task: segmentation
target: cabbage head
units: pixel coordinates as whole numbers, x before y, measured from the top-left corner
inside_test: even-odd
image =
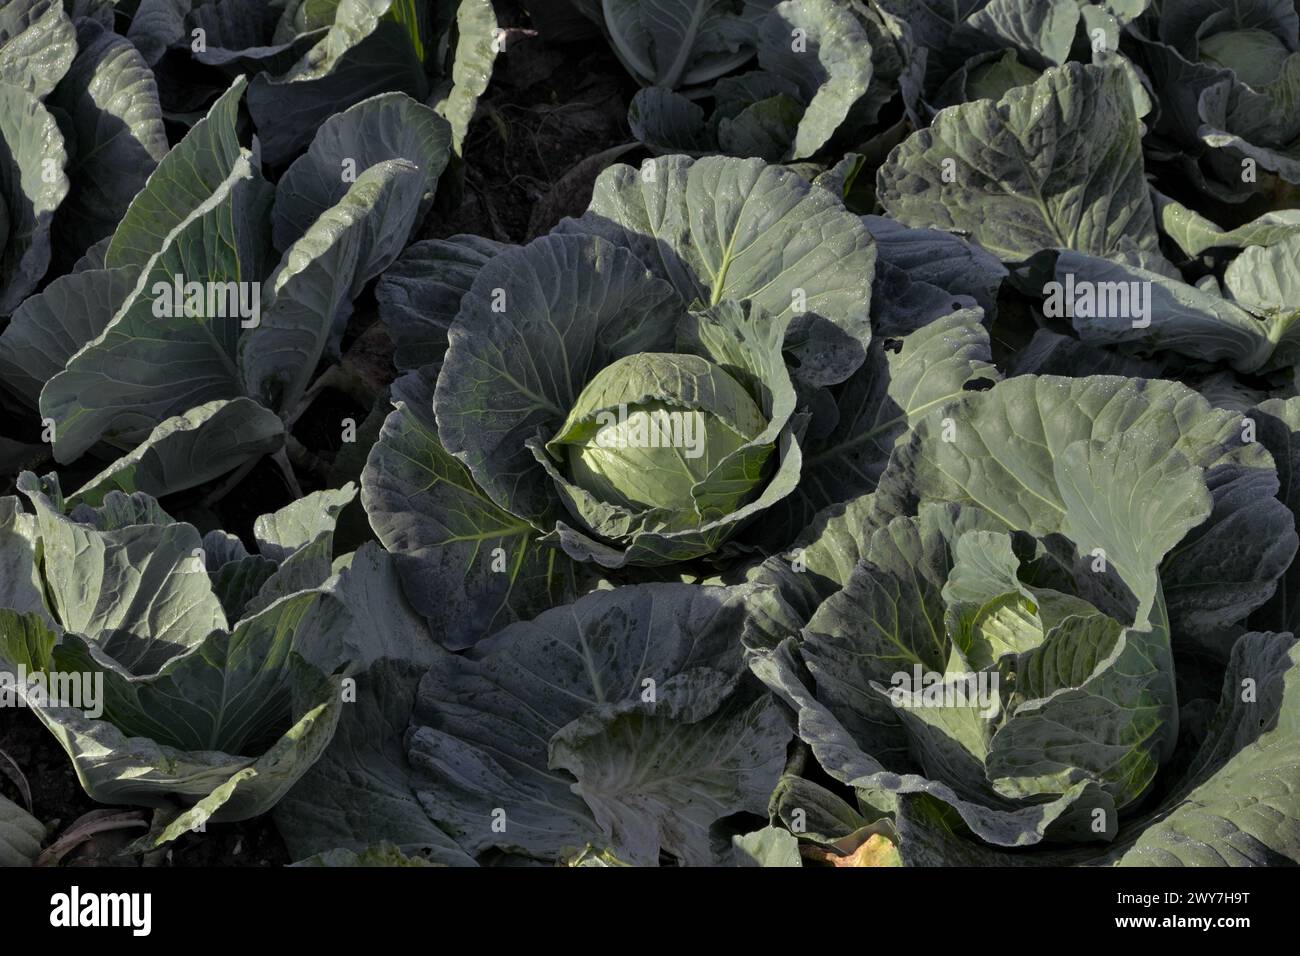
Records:
[[[599,372],[583,391],[556,438],[546,446],[554,457],[567,462],[569,480],[602,502],[630,509],[654,508],[673,513],[666,521],[686,529],[699,523],[700,517],[694,506],[696,489],[732,477],[720,466],[766,428],[768,423],[757,403],[734,378],[717,365],[700,356],[644,352],[618,360]],[[744,497],[750,498],[760,489],[765,473],[762,469],[742,480]]]

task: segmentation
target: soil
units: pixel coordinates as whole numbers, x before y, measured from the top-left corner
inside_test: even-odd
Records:
[[[433,217],[424,235],[439,238],[467,232],[517,244],[546,232],[565,215],[581,214],[587,204],[597,169],[583,175],[582,162],[613,147],[633,144],[626,120],[627,105],[638,88],[600,38],[562,46],[545,42],[527,15],[514,0],[496,0],[499,25],[507,30],[505,50],[497,59],[491,86],[483,98],[465,145],[465,187],[462,205],[450,215]]]

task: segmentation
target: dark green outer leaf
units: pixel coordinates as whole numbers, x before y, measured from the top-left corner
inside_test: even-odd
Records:
[[[561,222],[556,233],[597,235],[631,251],[655,274],[671,283],[684,310],[698,300],[705,305],[748,299],[775,318],[792,317],[789,350],[797,360],[796,379],[815,386],[842,381],[863,362],[871,335],[869,319],[876,252],[870,234],[838,198],[785,169],[758,161],[714,157],[695,161],[683,156],[645,161],[639,171],[623,165],[611,166],[598,178],[587,214]]]
[[[46,273],[52,254],[51,227],[56,210],[68,193],[71,184],[64,172],[67,162],[64,139],[55,120],[38,99],[21,89],[0,83],[0,142],[6,147],[0,158],[0,224],[6,227],[5,241],[0,246],[0,316],[12,313]]]
[[[248,81],[239,76],[181,142],[164,156],[140,193],[132,200],[105,253],[104,266],[109,269],[126,265],[140,270],[162,247],[169,234],[219,188],[241,156],[241,148],[237,134],[239,107]]]
[[[92,268],[60,277],[21,304],[0,337],[0,370],[4,370],[4,384],[34,407],[38,404],[41,388],[64,368],[68,360],[87,343],[98,337],[133,290],[137,280],[134,270],[122,267],[117,269]]]
[[[429,619],[439,640],[453,648],[464,648],[513,621],[527,619],[580,593],[571,563],[559,550],[538,543],[533,525],[494,504],[475,484],[467,468],[440,445],[432,413],[432,388],[436,367],[400,379],[393,387],[395,410],[389,415],[362,474],[362,501],[376,535],[395,558],[408,597],[415,608]]]
[[[68,173],[73,188],[56,215],[54,231],[59,260],[65,269],[91,245],[114,232],[133,200],[169,149],[155,79],[137,50],[126,39],[83,23],[79,33],[80,52],[48,103],[67,114],[73,134]]]
[[[61,0],[13,0],[0,9],[0,82],[20,89],[40,99],[48,95],[68,70],[77,52],[77,31],[64,10]]]
[[[375,289],[380,318],[394,340],[394,364],[401,371],[411,371],[441,360],[447,348],[447,333],[459,310],[461,300],[488,259],[507,248],[505,244],[478,236],[458,235],[446,240],[428,240],[412,244],[381,276]]]
[[[729,685],[740,677],[740,648],[735,639],[746,612],[747,589],[704,588],[693,585],[650,584],[597,592],[571,605],[546,611],[532,622],[514,624],[462,656],[449,655],[430,670],[421,686],[414,724],[408,739],[408,756],[423,777],[418,790],[425,808],[472,854],[494,846],[547,859],[590,842],[607,845],[608,839],[573,786],[573,776],[548,764],[548,742],[567,725],[583,718],[569,733],[592,733],[614,746],[622,719],[656,734],[673,726],[674,756],[683,780],[707,767],[716,756],[706,728],[698,725],[717,704],[717,677]],[[661,810],[654,806],[655,782],[648,777],[615,798],[622,808],[615,811],[632,828],[614,833],[616,853],[626,833],[630,849],[643,858],[648,851],[644,827],[671,826],[674,815],[687,809],[672,796]],[[637,746],[635,735],[592,764],[595,773],[606,758],[629,760],[653,776],[654,757],[669,759],[669,751]],[[698,840],[678,844],[670,837],[668,843],[690,860],[698,859]],[[778,751],[766,790],[775,783],[783,755]],[[658,702],[648,723],[646,693]],[[504,812],[505,830],[492,827]],[[706,685],[716,692],[699,695]]]
[[[1010,90],[998,104],[983,99],[942,111],[930,128],[917,132],[895,150],[878,174],[878,197],[888,213],[909,227],[935,227],[969,234],[976,242],[1005,261],[1021,261],[1043,249],[1071,249],[1101,257],[1118,256],[1134,250],[1155,250],[1157,240],[1151,201],[1144,174],[1140,129],[1123,72],[1071,63],[1048,71],[1034,85]]]
[[[341,109],[377,94],[398,90],[422,101],[428,93],[428,80],[416,44],[407,26],[388,14],[394,0],[340,0],[333,23],[326,35],[285,74],[275,78],[263,72],[250,83],[248,106],[258,130],[268,164],[282,164],[307,145],[324,122]]]
[[[417,226],[432,204],[434,191],[450,155],[450,128],[431,110],[403,93],[394,92],[373,97],[328,118],[320,128],[306,153],[290,165],[277,184],[273,221],[273,242],[281,253],[305,233],[321,214],[340,201],[349,191],[353,181],[343,178],[348,169],[358,179],[370,167],[385,160],[402,159],[418,167],[423,186],[412,227]],[[392,239],[399,247],[405,245],[407,235],[394,235]]]
[[[115,489],[127,493],[142,492],[157,498],[203,484],[233,470],[249,460],[273,452],[283,445],[284,426],[275,414],[249,399],[237,398],[206,403],[165,421],[155,428],[140,446],[91,479],[67,500],[73,505],[83,502],[97,506],[109,492]]]
[[[449,333],[450,345],[433,399],[441,444],[468,467],[476,482],[497,505],[544,527],[554,517],[557,504],[544,471],[524,443],[527,439],[556,432],[593,374],[613,360],[635,352],[669,351],[682,310],[669,285],[650,274],[629,252],[593,236],[550,235],[492,258],[479,272]]]

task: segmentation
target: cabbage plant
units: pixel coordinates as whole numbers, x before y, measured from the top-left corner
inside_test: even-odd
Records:
[[[62,4],[51,0],[13,0],[0,11],[0,210],[0,317],[9,316],[49,273],[58,274],[72,267],[91,245],[113,231],[131,201],[168,149],[155,81],[143,59],[128,41],[91,20],[69,18]]]
[[[749,61],[754,55],[757,22],[775,5],[774,0],[742,0],[737,5],[713,0],[691,0],[681,7],[658,0],[634,0],[612,4],[599,0],[571,0],[576,9],[602,29],[620,61],[639,83],[669,88],[688,87],[708,82]]]
[[[1293,105],[1295,88],[1300,81],[1300,21],[1292,4],[1255,3],[1227,6],[1203,0],[1168,1],[1134,24],[1131,53],[1145,72],[1163,107],[1153,128],[1153,153],[1193,179],[1197,186],[1221,201],[1240,202],[1267,189],[1275,178],[1291,184],[1300,183],[1300,162],[1297,158],[1300,127]]]
[[[998,100],[1009,90],[1030,84],[1046,70],[1070,62],[1125,65],[1118,57],[1129,24],[1149,6],[1149,0],[1106,0],[1097,4],[1078,0],[969,0],[955,5],[933,0],[881,0],[882,6],[907,23],[925,70],[920,82],[927,112],[978,99]],[[1141,79],[1128,70],[1135,101],[1146,101]]]
[[[451,123],[458,153],[479,97],[486,87],[498,48],[495,16],[488,0],[344,0],[322,4],[297,0],[141,0],[124,31],[158,77],[163,106],[173,118],[192,124],[239,75],[249,78],[248,105],[268,163],[281,164],[309,145],[321,123],[333,115],[381,92],[401,92],[428,104]]]
[[[587,214],[524,246],[504,248],[460,239],[416,243],[381,281],[377,293],[399,346],[398,360],[416,367],[393,387],[396,405],[362,475],[363,499],[376,534],[397,556],[413,602],[460,644],[584,589],[592,575],[658,567],[684,574],[692,561],[726,566],[766,536],[784,537],[804,507],[802,446],[818,402],[833,433],[834,388],[888,380],[869,316],[876,250],[869,231],[831,192],[757,161],[675,157],[603,173]],[[840,427],[851,431],[862,416],[846,410]],[[882,433],[885,449],[898,431]]]
[[[918,90],[919,63],[906,24],[871,0],[789,0],[773,5],[757,23],[754,40],[756,69],[719,77],[706,92],[712,109],[701,105],[698,91],[690,95],[676,91],[670,83],[658,82],[637,92],[629,106],[629,124],[638,140],[657,152],[754,156],[770,161],[803,160],[867,143],[900,119],[903,105],[914,106]]]
[[[206,483],[273,454],[283,460],[287,428],[298,418],[320,359],[336,355],[355,300],[369,281],[395,259],[432,202],[435,185],[450,156],[450,127],[437,113],[403,93],[382,93],[331,117],[274,188],[263,176],[257,137],[246,146],[239,136],[240,109],[248,84],[241,76],[168,154],[126,207],[112,234],[92,249],[81,266],[23,301],[0,336],[0,365],[7,390],[38,412],[61,465],[92,455],[107,465],[68,497],[94,505],[112,489],[162,496]],[[179,362],[188,372],[178,381]]]
[[[98,506],[68,506],[55,480],[24,473],[18,483],[29,509],[13,497],[0,499],[0,532],[7,571],[0,589],[0,670],[22,677],[15,689],[67,753],[87,794],[98,802],[151,807],[159,812],[147,843],[157,846],[207,822],[245,819],[266,812],[314,762],[330,741],[342,707],[341,685],[355,645],[350,612],[332,572],[334,521],[356,488],[312,495],[256,522],[260,553],[250,555],[238,538],[217,530],[202,536],[192,525],[172,519],[149,495],[110,492]],[[82,686],[76,695],[50,692],[62,677],[75,677]]]
[[[388,625],[388,645],[359,673],[357,705],[343,709],[336,743],[276,808],[277,823],[297,858],[338,849],[356,853],[382,843],[456,867],[488,860],[567,862],[598,855],[625,865],[655,866],[664,855],[683,865],[717,865],[730,861],[729,847],[711,834],[734,814],[761,814],[781,774],[792,729],[781,703],[747,672],[738,634],[747,630],[750,607],[762,600],[763,588],[659,583],[596,592],[504,628],[463,655],[450,653],[429,639],[419,616],[375,587],[370,591],[385,602],[357,602],[369,620]],[[354,573],[365,563],[371,584],[396,580],[378,549],[354,558]]]
[[[1100,376],[1071,379],[1026,375],[933,412],[899,448],[876,492],[825,512],[794,553],[771,560],[760,576],[784,591],[787,612],[751,649],[751,665],[796,710],[800,734],[826,773],[858,796],[858,809],[843,803],[843,820],[887,814],[904,860],[914,863],[1118,863],[1122,865],[1265,864],[1294,852],[1289,784],[1297,765],[1297,647],[1293,635],[1251,627],[1275,620],[1268,608],[1298,545],[1292,516],[1277,498],[1277,463],[1263,443],[1242,441],[1242,414],[1217,409],[1181,384]]]

